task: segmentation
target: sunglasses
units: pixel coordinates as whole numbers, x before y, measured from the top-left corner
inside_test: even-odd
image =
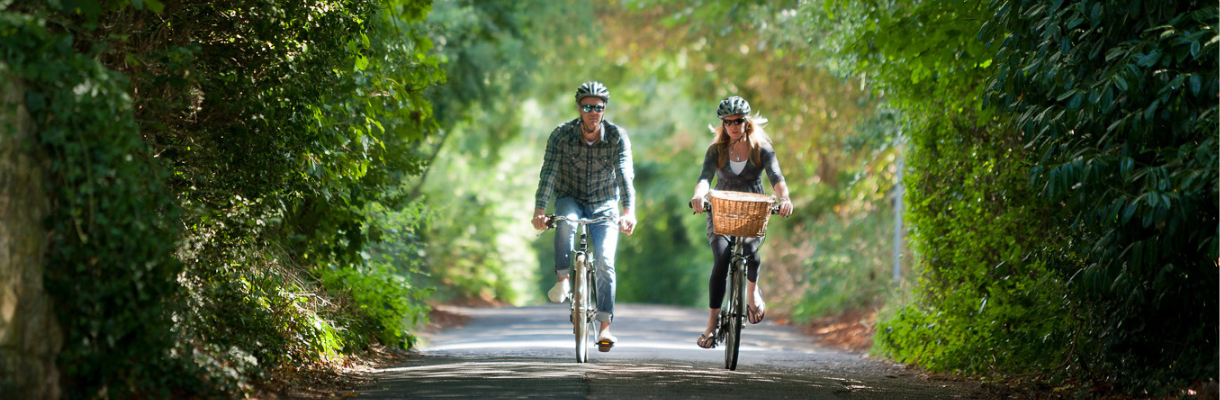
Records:
[[[734,126],[743,124],[746,120],[744,117],[742,118],[735,119],[729,120],[731,119],[726,119],[722,120],[722,124],[725,126]]]
[[[604,112],[606,107],[603,105],[580,105],[580,108],[583,112],[588,113],[592,111],[599,112]]]

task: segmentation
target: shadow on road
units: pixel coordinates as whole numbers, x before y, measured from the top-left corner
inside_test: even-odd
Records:
[[[472,318],[461,327],[427,334],[420,353],[401,365],[375,371],[376,382],[358,393],[360,398],[378,399],[407,398],[548,398],[611,399],[662,398],[934,399],[973,397],[973,386],[959,382],[929,381],[905,370],[899,365],[817,346],[795,328],[768,323],[746,326],[738,371],[723,369],[723,349],[700,349],[693,343],[706,321],[706,311],[654,305],[619,305],[612,329],[621,341],[610,353],[590,351],[590,363],[576,364],[572,330],[566,304],[514,308],[462,308],[450,310]]]

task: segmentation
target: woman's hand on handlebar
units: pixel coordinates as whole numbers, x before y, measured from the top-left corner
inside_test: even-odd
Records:
[[[702,197],[695,197],[690,200],[689,206],[693,209],[696,214],[702,214],[704,211],[704,207],[705,199]]]
[[[794,210],[794,206],[789,199],[783,199],[778,205],[778,214],[784,217],[791,215]]]

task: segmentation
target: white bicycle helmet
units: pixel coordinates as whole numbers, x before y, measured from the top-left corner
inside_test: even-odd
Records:
[[[718,117],[722,119],[728,116],[743,114],[749,114],[751,110],[749,103],[744,99],[738,96],[731,96],[721,101],[718,108],[717,113]]]
[[[602,83],[595,81],[589,81],[591,82],[586,82],[581,85],[576,92],[575,99],[578,104],[583,98],[592,96],[600,98],[608,104],[610,99],[610,95],[608,90]]]

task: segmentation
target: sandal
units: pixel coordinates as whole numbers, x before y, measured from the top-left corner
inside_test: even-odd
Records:
[[[697,345],[702,348],[707,349],[711,349],[716,347],[715,334],[709,335],[703,332],[697,340]]]
[[[765,301],[757,307],[753,306],[747,306],[747,315],[748,319],[751,324],[758,324],[765,318],[766,306]]]

